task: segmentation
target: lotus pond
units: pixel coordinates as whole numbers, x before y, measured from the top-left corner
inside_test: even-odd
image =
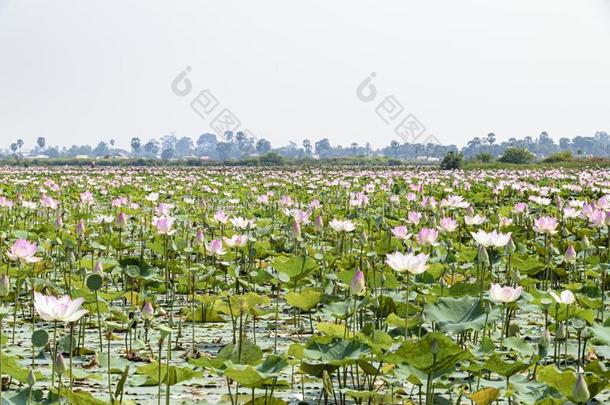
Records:
[[[268,404],[528,404],[609,403],[610,320],[606,310],[610,253],[610,170],[514,170],[445,172],[428,169],[301,168],[0,169],[0,404],[175,404],[179,403]]]

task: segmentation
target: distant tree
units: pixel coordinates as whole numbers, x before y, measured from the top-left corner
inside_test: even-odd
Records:
[[[562,137],[561,139],[560,137],[559,143],[560,149],[565,150],[569,149],[570,143],[571,142],[569,138]]]
[[[16,143],[12,143],[10,146],[11,151],[14,153],[16,153],[18,149],[18,144]]]
[[[229,158],[230,158],[232,146],[232,143],[228,142],[218,142],[216,145],[216,151],[220,160],[225,160]]]
[[[115,141],[116,143],[115,139],[110,139],[109,143],[113,148],[115,145]]]
[[[131,144],[130,142],[131,147],[133,150],[135,155],[137,156],[141,146],[141,142],[140,138],[136,137],[132,137],[134,138],[131,138]]]
[[[105,142],[101,141],[92,152],[94,156],[96,156],[100,157],[105,156],[109,154],[109,150],[108,146]]]
[[[533,160],[534,156],[527,150],[522,148],[509,148],[504,151],[504,153],[498,160],[505,163],[515,163],[519,164],[523,163],[527,163]]]
[[[486,139],[489,146],[490,153],[493,153],[493,144],[494,144],[496,140],[496,136],[495,133],[491,132],[489,134],[488,132]]]
[[[400,143],[395,140],[392,140],[390,144],[390,148],[392,152],[393,157],[396,158],[397,158],[398,154],[398,151],[400,147]]]
[[[157,157],[158,154],[160,149],[159,145],[157,141],[153,139],[150,139],[144,146],[144,151],[148,157]]]
[[[24,144],[24,141],[22,139],[18,139],[16,143],[17,143],[17,146],[19,150],[20,155],[21,153],[21,149]]]
[[[449,151],[444,157],[441,163],[441,168],[444,170],[456,170],[462,167],[463,156],[461,153],[457,153],[453,151]]]
[[[306,154],[310,155],[312,152],[312,148],[311,141],[307,139],[305,139],[302,141],[302,145],[304,149]]]
[[[177,139],[173,132],[172,134],[164,135],[161,139],[161,146],[163,150],[171,149],[173,150],[177,141]]]
[[[174,155],[174,150],[173,148],[171,149],[164,149],[161,153],[161,159],[166,160],[172,159]]]
[[[192,139],[189,137],[182,137],[176,142],[175,147],[175,151],[177,156],[180,157],[184,157],[189,155],[194,147]]]
[[[197,148],[197,153],[200,157],[205,155],[209,156],[215,153],[216,145],[218,141],[217,140],[216,135],[209,133],[205,133],[200,135],[196,142]]]
[[[256,145],[256,149],[257,153],[261,154],[265,154],[271,150],[271,143],[265,139],[260,138],[257,142]]]
[[[44,136],[43,138],[42,136],[37,138],[37,145],[38,145],[40,149],[44,149],[46,144],[46,140]]]
[[[330,141],[326,138],[323,139],[315,143],[315,148],[316,154],[317,154],[321,157],[329,157],[332,151],[332,146],[331,148]]]

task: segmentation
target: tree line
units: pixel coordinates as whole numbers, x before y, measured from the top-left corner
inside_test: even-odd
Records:
[[[129,151],[116,146],[116,140],[101,141],[96,145],[48,146],[46,137],[38,137],[36,144],[31,147],[28,154],[24,154],[24,141],[19,139],[9,145],[9,149],[0,152],[3,157],[45,156],[51,158],[67,158],[86,157],[97,158],[130,157],[167,160],[193,158],[204,158],[220,161],[243,159],[252,156],[260,156],[272,152],[289,159],[363,157],[381,156],[401,160],[418,160],[441,159],[450,152],[463,154],[464,158],[490,160],[502,156],[506,150],[514,148],[528,150],[534,157],[543,158],[565,150],[579,156],[600,156],[605,157],[610,154],[609,137],[606,131],[598,131],[592,136],[576,136],[571,139],[562,137],[557,144],[547,132],[543,132],[537,137],[526,136],[521,139],[513,138],[500,142],[496,142],[496,136],[493,132],[483,137],[474,137],[461,148],[454,145],[403,143],[393,140],[387,146],[375,149],[368,143],[361,145],[355,142],[348,145],[332,145],[329,139],[325,138],[314,141],[305,138],[300,144],[292,142],[280,147],[273,147],[270,141],[263,138],[255,139],[242,132],[227,131],[221,138],[211,133],[204,133],[195,139],[185,136],[179,137],[172,133],[158,138],[152,138],[145,141],[137,137],[131,138]]]

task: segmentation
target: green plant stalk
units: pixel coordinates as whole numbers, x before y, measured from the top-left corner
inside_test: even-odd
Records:
[[[171,348],[171,334],[168,335],[167,346],[166,367],[166,405],[170,405],[170,370]]]

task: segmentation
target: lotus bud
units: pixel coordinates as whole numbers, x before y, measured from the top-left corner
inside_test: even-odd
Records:
[[[244,313],[248,311],[248,303],[246,299],[242,298],[240,298],[239,301],[239,311],[242,313]]]
[[[103,266],[102,262],[98,260],[95,264],[93,269],[92,272],[101,275],[103,272]]]
[[[57,231],[63,227],[63,220],[61,216],[57,216],[55,222],[55,227]]]
[[[564,238],[567,238],[569,236],[569,232],[565,226],[562,226],[561,230],[562,234],[563,239]]]
[[[563,203],[561,197],[558,195],[557,194],[555,201],[557,210],[560,211],[561,211],[563,207]]]
[[[478,251],[477,257],[480,264],[489,265],[489,257],[487,252],[485,248],[481,245],[480,244]]]
[[[16,199],[15,197],[16,202],[20,204],[21,203],[23,202],[23,197],[22,193],[18,192],[17,194],[16,192]]]
[[[506,252],[510,254],[515,252],[516,251],[516,247],[512,239],[513,238],[510,238],[506,246]]]
[[[0,278],[0,295],[1,297],[5,297],[9,294],[10,290],[10,281],[6,273],[4,273]]]
[[[365,279],[364,274],[362,271],[358,270],[353,277],[350,284],[350,293],[354,295],[360,295],[364,293],[365,289]]]
[[[438,341],[435,339],[433,339],[430,343],[430,352],[434,355],[435,355],[440,351],[440,347]]]
[[[153,319],[154,309],[151,302],[150,301],[146,301],[141,311],[141,315],[144,320],[149,320]]]
[[[117,228],[120,229],[124,229],[127,223],[127,218],[125,213],[124,212],[120,212],[117,216],[115,223]]]
[[[27,383],[30,387],[34,386],[36,382],[36,378],[34,372],[32,368],[30,368],[28,374],[27,379]]]
[[[300,239],[301,237],[301,227],[299,223],[295,221],[295,222],[292,223],[292,233],[295,238]]]
[[[55,359],[55,366],[56,370],[59,375],[64,374],[66,370],[66,366],[64,357],[63,357],[62,353],[57,353],[57,355]]]
[[[202,230],[201,229],[197,231],[194,242],[195,246],[202,246],[204,243],[204,234]]]
[[[581,241],[581,245],[584,251],[590,248],[590,244],[589,240],[586,235],[584,235]]]
[[[159,307],[157,311],[159,316],[164,316],[168,313],[167,312],[164,308],[160,307]]]
[[[539,340],[538,344],[540,347],[547,348],[550,346],[551,342],[551,336],[547,328],[542,333]]]
[[[582,372],[579,372],[575,385],[572,392],[572,396],[574,400],[578,403],[586,403],[590,397],[590,395],[586,381]]]
[[[83,219],[81,219],[77,224],[76,228],[76,232],[79,237],[83,237],[85,233],[85,223]]]
[[[558,328],[556,332],[556,338],[559,340],[565,340],[567,337],[567,331],[564,323],[561,323]]]
[[[361,245],[365,245],[368,241],[368,236],[365,230],[360,234],[359,241]]]
[[[314,223],[314,229],[317,233],[318,232],[322,231],[324,224],[321,215],[319,215],[315,218]]]
[[[571,243],[566,250],[565,255],[565,261],[568,263],[574,263],[576,260],[576,252],[574,247]]]

